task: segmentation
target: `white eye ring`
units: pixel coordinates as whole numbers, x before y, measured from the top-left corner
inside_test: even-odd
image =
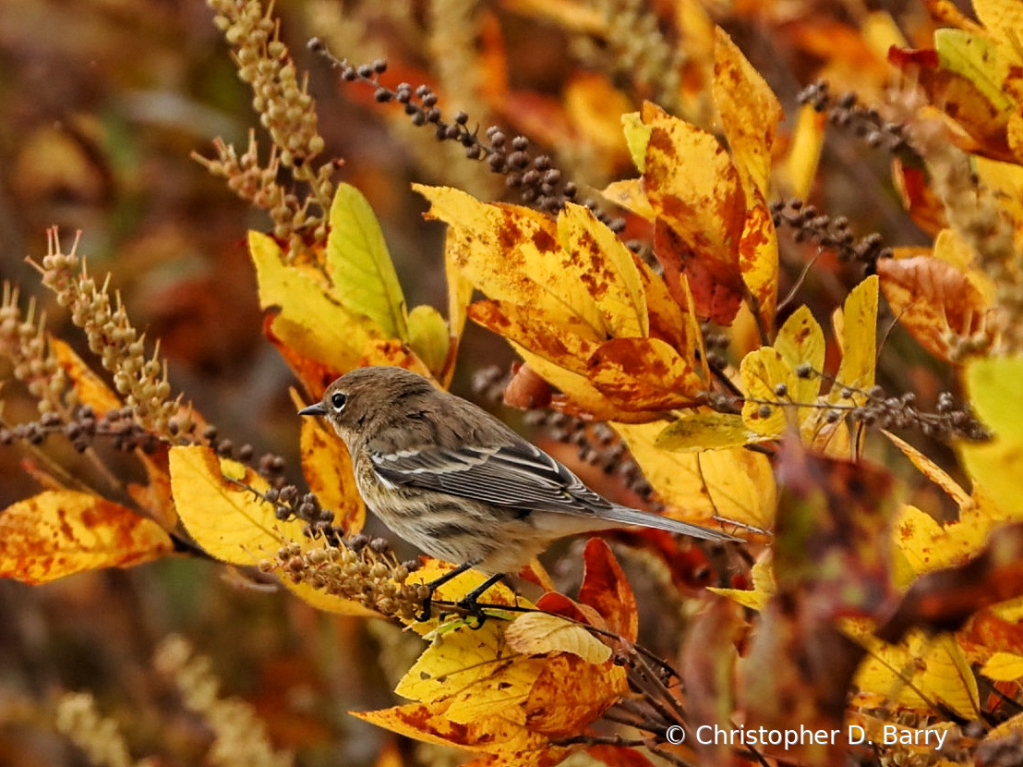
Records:
[[[333,407],[336,412],[341,412],[344,408],[347,401],[347,395],[340,392],[336,392],[331,396],[330,400]]]

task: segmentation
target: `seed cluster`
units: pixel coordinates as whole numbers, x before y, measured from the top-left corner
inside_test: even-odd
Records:
[[[419,567],[417,561],[399,562],[385,539],[357,535],[339,545],[329,545],[304,551],[298,544],[287,544],[278,551],[276,560],[264,560],[259,567],[265,572],[277,572],[294,583],[306,583],[331,595],[353,600],[384,615],[410,621],[420,613],[423,604],[431,595],[430,588],[423,584],[407,584],[407,577]]]
[[[19,307],[19,291],[4,281],[2,300],[0,304],[0,354],[12,362],[14,377],[26,384],[29,394],[38,401],[38,407],[41,414],[63,412],[74,403],[75,393],[69,386],[67,376],[50,350],[45,329],[45,314],[41,312],[37,320],[35,300],[31,298],[24,317]]]
[[[576,46],[577,52],[584,61],[608,69],[616,80],[631,81],[643,97],[655,102],[671,113],[678,114],[681,109],[680,98],[680,78],[685,56],[685,46],[669,39],[662,30],[660,22],[651,4],[645,0],[598,0],[592,3],[593,8],[603,16],[605,24],[600,41],[579,41]]]
[[[832,96],[827,80],[819,80],[804,88],[797,97],[799,104],[809,104],[818,112],[828,112],[828,119],[831,124],[850,131],[856,136],[862,138],[872,147],[885,149],[891,152],[910,152],[905,136],[905,127],[900,123],[883,120],[876,108],[859,105],[857,95],[853,92],[847,92],[837,97]]]
[[[334,190],[333,175],[339,163],[330,160],[314,167],[313,160],[325,150],[325,141],[319,133],[314,99],[308,92],[308,75],[301,76],[286,45],[279,38],[279,20],[272,16],[272,2],[264,12],[260,0],[208,0],[208,5],[216,12],[215,23],[232,49],[240,78],[252,88],[252,103],[272,141],[270,156],[265,168],[260,166],[255,138],[251,133],[247,150],[240,157],[233,146],[219,139],[214,142],[215,159],[193,156],[213,174],[227,179],[229,187],[239,196],[268,211],[274,221],[276,238],[289,243],[290,256],[305,252],[308,244],[326,241],[327,230],[326,214],[329,210]],[[279,184],[278,175],[282,167],[290,171],[294,179],[308,185],[310,196],[302,197]]]
[[[171,418],[178,417],[180,429],[187,431],[191,420],[187,414],[178,416],[181,409],[180,399],[169,401],[171,388],[167,378],[166,364],[160,360],[158,347],[151,358],[145,358],[145,337],[132,326],[118,293],[112,301],[109,291],[109,278],[100,286],[88,275],[84,259],[77,255],[78,237],[69,253],[62,253],[56,228],[48,231],[49,248],[40,265],[34,263],[42,274],[42,283],[55,293],[58,304],[70,310],[72,322],[85,331],[90,350],[99,357],[104,368],[112,373],[114,386],[131,408],[133,418],[149,431],[160,437],[169,438]]]
[[[892,257],[892,249],[884,245],[883,239],[879,233],[872,233],[858,239],[850,230],[848,219],[843,216],[834,217],[820,213],[816,207],[796,198],[774,201],[770,207],[775,227],[788,226],[794,230],[793,237],[798,242],[808,241],[833,250],[840,261],[865,264],[867,274],[875,273],[877,260]]]

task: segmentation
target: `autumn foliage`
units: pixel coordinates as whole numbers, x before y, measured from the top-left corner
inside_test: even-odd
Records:
[[[318,399],[334,378],[361,365],[401,365],[447,388],[506,352],[472,338],[502,338],[515,357],[476,389],[524,411],[534,438],[612,499],[732,533],[742,542],[716,545],[635,529],[575,543],[484,595],[482,615],[458,603],[486,575],[472,572],[439,586],[426,617],[427,584],[460,564],[415,557],[369,519],[342,443],[322,422],[297,418],[263,451],[217,427],[200,383],[177,390],[176,357],[132,319],[117,283],[70,231],[49,229],[47,251],[29,258],[37,278],[5,283],[0,318],[0,450],[17,494],[0,514],[0,571],[7,596],[52,583],[98,583],[99,570],[206,563],[189,587],[220,572],[258,592],[227,590],[228,599],[285,605],[277,618],[305,637],[329,625],[330,648],[266,662],[282,687],[299,678],[325,702],[377,727],[378,765],[441,764],[452,747],[473,765],[550,765],[584,759],[610,765],[1013,765],[1023,763],[1023,222],[1023,6],[1012,0],[974,0],[972,17],[936,0],[898,18],[878,10],[854,20],[818,12],[785,20],[774,4],[736,4],[727,17],[717,4],[508,0],[467,11],[429,2],[426,51],[414,56],[393,35],[391,61],[355,62],[353,28],[310,7],[308,23],[318,36],[306,62],[323,88],[316,99],[383,121],[374,129],[423,149],[410,186],[438,247],[416,243],[418,268],[390,249],[415,213],[389,202],[359,134],[334,142],[278,19],[257,0],[208,0],[262,127],[242,151],[220,138],[198,162],[243,200],[270,215],[244,239],[255,327],[291,372],[279,399],[290,412]],[[288,709],[278,692],[246,702],[216,695],[218,664],[195,656],[182,637],[162,637],[151,667],[208,731],[199,736],[151,726],[170,717],[150,692],[139,706],[150,723],[146,739],[118,734],[117,709],[63,681],[45,705],[23,694],[21,726],[58,731],[94,765],[126,765],[145,752],[148,764],[354,764],[329,751],[366,733]],[[515,27],[548,28],[570,41],[557,96],[512,84]],[[371,691],[352,701],[327,669],[355,668],[371,655],[381,670]],[[769,62],[751,29],[793,55],[790,73]],[[861,203],[900,225],[872,234]],[[428,271],[446,295],[413,302]],[[873,186],[850,193],[839,188],[867,173]],[[241,410],[253,391],[232,382]],[[195,339],[229,331],[213,321]],[[0,704],[0,725],[20,721]],[[784,739],[805,729],[828,737]],[[805,89],[781,96],[794,76]]]

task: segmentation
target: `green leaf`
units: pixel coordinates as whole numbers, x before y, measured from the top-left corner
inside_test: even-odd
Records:
[[[417,355],[435,376],[440,377],[446,364],[451,339],[448,325],[442,316],[433,306],[421,305],[414,308],[408,317],[409,344]]]
[[[934,35],[935,48],[942,68],[957,73],[971,82],[998,111],[1004,112],[1013,109],[1013,102],[1003,91],[1003,84],[1009,73],[1009,64],[1000,57],[997,44],[979,35],[962,30],[949,28],[936,31]]]
[[[366,198],[352,185],[340,184],[330,211],[331,230],[327,242],[326,265],[327,273],[333,282],[337,296],[345,308],[369,318],[378,324],[388,337],[409,342],[405,301],[400,284],[378,222]]]

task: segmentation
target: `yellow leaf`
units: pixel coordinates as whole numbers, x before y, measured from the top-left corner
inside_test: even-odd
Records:
[[[622,114],[621,119],[628,148],[634,163],[641,174],[646,171],[645,162],[647,147],[651,134],[652,128],[644,124],[644,120],[638,112]]]
[[[660,417],[658,413],[625,413],[594,386],[586,375],[571,371],[512,341],[511,345],[527,365],[538,375],[556,389],[560,390],[576,409],[591,416],[594,420],[609,420],[613,418],[626,419],[633,418],[639,422]]]
[[[797,378],[778,350],[772,347],[762,347],[746,355],[739,367],[747,399],[742,407],[742,418],[748,428],[766,437],[777,437],[784,433],[788,422],[796,423],[796,414],[791,393],[796,389]],[[778,392],[781,386],[785,387],[783,394]]]
[[[477,301],[469,307],[469,316],[475,321],[507,339],[564,368],[580,374],[588,373],[588,362],[599,347],[589,336],[587,327],[579,322],[557,322],[536,314],[528,307],[517,306],[499,301]]]
[[[555,653],[570,653],[592,664],[602,664],[612,656],[612,650],[582,626],[557,615],[538,612],[524,614],[514,620],[505,632],[505,640],[512,649],[525,655],[533,655]]]
[[[379,326],[386,337],[409,341],[405,299],[379,224],[366,198],[353,186],[343,183],[338,186],[330,211],[330,230],[326,246],[326,269],[334,288],[333,293],[344,307],[352,313],[367,317]]]
[[[562,247],[571,257],[561,262],[562,279],[575,280],[585,284],[603,317],[604,337],[645,337],[649,335],[649,322],[643,285],[632,254],[620,239],[585,206],[568,203],[558,218],[558,237]]]
[[[984,336],[985,318],[988,307],[982,294],[959,269],[942,260],[927,255],[912,258],[879,260],[877,267],[881,287],[887,300],[899,320],[925,349],[943,360],[956,361],[960,343]]]
[[[745,198],[738,175],[727,152],[713,135],[671,116],[650,102],[644,104],[642,114],[643,122],[651,131],[645,157],[644,188],[651,205],[660,217],[703,259],[719,263],[723,270],[738,270],[737,250],[745,220]]]
[[[1020,31],[1023,27],[1023,8],[1020,3],[1004,0],[973,0],[972,5],[974,11],[988,33],[996,39],[1005,55],[1011,55],[1017,64],[1023,63],[1023,53],[1019,49],[1019,37]]]
[[[783,166],[788,188],[794,197],[804,198],[810,193],[823,147],[827,115],[816,111],[812,105],[807,104],[800,107],[796,118],[787,156]]]
[[[366,345],[380,330],[369,327],[373,324],[349,312],[331,294],[319,272],[308,267],[285,264],[280,249],[272,239],[258,232],[249,232],[249,251],[255,265],[259,289],[260,307],[265,310],[276,309],[280,312],[273,320],[273,330],[283,343],[305,358],[319,362],[336,371],[346,371],[356,367]]]
[[[1023,679],[1023,655],[1000,651],[992,654],[979,671],[993,681],[1011,682]]]
[[[659,423],[631,424],[616,422],[611,424],[626,442],[631,454],[658,495],[669,507],[668,516],[703,525],[715,517],[757,527],[764,527],[773,519],[776,500],[775,483],[767,456],[740,448],[708,451],[698,454],[667,451],[654,446],[662,427]]]
[[[828,400],[832,404],[840,402],[853,403],[860,407],[868,400],[865,393],[874,385],[876,364],[876,334],[878,295],[878,276],[872,275],[864,280],[852,290],[844,303],[842,311],[836,324],[836,333],[839,337],[842,356],[835,383],[829,393]],[[841,396],[844,386],[857,389],[847,401]]]
[[[438,635],[397,685],[395,693],[419,703],[445,703],[447,716],[451,721],[466,724],[488,716],[496,715],[525,702],[546,661],[540,658],[529,658],[513,649],[505,640],[504,633],[507,623],[489,619],[477,630],[464,626],[456,630]]]
[[[428,305],[419,305],[410,312],[408,319],[409,345],[435,377],[441,377],[448,359],[450,345],[450,336],[447,323],[436,309]]]
[[[272,558],[283,543],[309,541],[302,534],[304,523],[298,520],[282,521],[277,519],[273,505],[258,498],[251,491],[226,480],[225,476],[233,476],[263,493],[269,488],[267,482],[253,471],[236,462],[218,458],[212,449],[201,446],[180,446],[171,448],[169,458],[172,491],[179,515],[188,531],[200,546],[214,557],[236,565],[251,565],[267,557]]]
[[[433,612],[434,617],[427,621],[408,621],[408,628],[429,639],[439,629],[454,627],[458,625],[455,621],[443,622],[440,616],[443,612],[440,602],[458,603],[469,591],[481,585],[488,576],[476,570],[470,570],[443,584],[434,591],[433,600],[437,605]],[[487,589],[480,601],[489,607],[513,606],[517,609],[533,609],[534,605],[528,600],[519,596],[506,585],[500,582]],[[408,576],[407,584],[429,584],[454,569],[453,564],[430,558],[423,558],[420,568]]]
[[[790,369],[794,371],[806,363],[816,373],[806,378],[795,377],[795,381],[789,391],[792,400],[801,403],[815,403],[820,387],[820,380],[816,374],[824,370],[825,358],[825,341],[823,331],[807,307],[802,305],[789,318],[781,328],[773,345]]]
[[[655,219],[657,214],[651,206],[642,187],[642,179],[637,178],[616,181],[609,183],[601,192],[602,196],[613,203],[622,207],[651,222]]]
[[[547,321],[574,325],[577,332],[594,341],[605,340],[604,320],[586,284],[577,279],[562,279],[561,275],[580,255],[565,252],[558,243],[556,224],[544,215],[524,207],[483,203],[456,189],[414,185],[414,189],[432,202],[427,217],[444,221],[450,226],[447,242],[449,256],[462,274],[491,299],[525,307],[543,316]]]
[[[441,383],[447,388],[454,370],[454,364],[467,318],[467,309],[471,301],[474,290],[474,284],[461,273],[453,254],[458,246],[458,236],[450,229],[446,234],[445,257],[445,271],[448,290],[448,320],[450,328],[450,342],[453,348],[449,349],[449,357],[452,361]]]
[[[926,477],[939,486],[961,510],[972,502],[969,494],[942,469],[928,457],[898,437],[886,430],[881,432],[892,441]]]
[[[975,675],[954,636],[948,635],[931,636],[920,630],[913,630],[899,645],[888,645],[874,637],[868,621],[846,621],[844,625],[853,638],[865,646],[869,654],[856,673],[853,684],[860,689],[859,695],[880,695],[915,709],[933,711],[936,705],[944,703],[963,717],[973,720],[979,713],[979,694]]]
[[[782,110],[777,98],[764,79],[744,56],[725,31],[717,26],[715,33],[714,99],[732,155],[732,161],[739,174],[749,207],[754,205],[756,192],[766,196],[771,167],[771,158],[777,127],[782,117]]]
[[[1019,416],[1019,389],[1023,376],[1023,357],[978,359],[967,366],[965,377],[970,403],[979,418],[994,434],[994,440],[981,444],[964,444],[960,447],[966,469],[971,477],[1002,511],[1007,513],[1020,508],[1020,499],[1023,495],[1023,420]]]
[[[531,732],[525,727],[524,716],[513,718],[503,715],[484,716],[467,723],[456,722],[447,716],[447,702],[435,704],[415,703],[377,711],[359,712],[350,712],[353,716],[404,736],[429,743],[457,747],[471,751],[498,754],[511,754],[519,757],[515,763],[522,764],[522,755],[549,747],[549,740],[541,734]]]
[[[664,450],[680,452],[692,452],[741,446],[764,439],[761,435],[747,428],[740,414],[707,412],[683,416],[662,430],[655,440],[655,446]]]
[[[772,558],[768,555],[764,555],[754,563],[751,573],[753,588],[748,590],[725,588],[708,587],[709,591],[729,599],[745,607],[759,611],[763,610],[769,601],[775,594],[777,590],[774,580]]]
[[[0,554],[0,576],[35,585],[48,582],[76,573],[107,567],[127,567],[156,559],[173,552],[173,544],[168,534],[159,525],[118,504],[90,494],[66,490],[45,491],[8,507],[0,515],[0,540],[4,541]]]
[[[762,194],[758,189],[754,189],[753,196],[746,218],[738,249],[740,272],[750,294],[755,301],[758,315],[762,327],[768,331],[774,327],[777,301],[778,269],[778,253],[777,234],[770,211]]]

